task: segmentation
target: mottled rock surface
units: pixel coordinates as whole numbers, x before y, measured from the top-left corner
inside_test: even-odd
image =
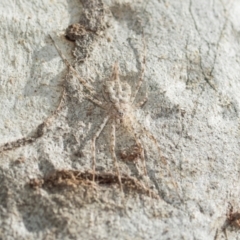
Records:
[[[97,1],[60,0],[56,1],[0,1],[1,26],[0,77],[0,239],[213,239],[239,239],[238,215],[240,191],[239,183],[240,155],[239,107],[240,77],[240,1],[179,0]],[[144,55],[146,60],[143,84],[136,98],[136,103],[129,113],[129,127],[120,120],[116,127],[116,152],[122,176],[129,176],[137,182],[126,181],[123,194],[120,190],[110,149],[111,143],[111,124],[107,123],[96,143],[96,168],[98,180],[93,184],[90,175],[79,175],[75,172],[88,174],[92,167],[92,138],[108,113],[88,100],[92,96],[103,102],[108,101],[102,90],[106,81],[111,78],[113,63],[118,62],[120,69],[120,80],[129,84],[133,95],[136,89],[143,65]],[[96,93],[90,93],[66,66],[54,46],[49,34],[78,73],[80,77],[91,85]],[[134,138],[143,143],[148,175],[144,177],[139,151]],[[147,91],[149,100],[141,107],[136,107],[144,98]],[[150,190],[159,197],[154,198]]]

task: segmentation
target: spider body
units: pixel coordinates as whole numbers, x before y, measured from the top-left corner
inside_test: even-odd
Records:
[[[95,150],[96,140],[99,136],[108,122],[112,123],[111,124],[111,152],[119,178],[119,182],[121,187],[121,180],[120,173],[115,152],[115,146],[116,138],[115,134],[116,128],[116,124],[122,124],[128,131],[128,132],[132,133],[135,140],[141,152],[141,158],[144,163],[144,172],[146,175],[146,169],[144,155],[144,150],[135,130],[133,123],[132,115],[133,109],[132,105],[135,98],[132,97],[132,93],[130,85],[126,82],[122,82],[119,77],[119,68],[118,63],[113,64],[113,69],[111,77],[105,83],[103,87],[103,96],[106,102],[105,104],[101,103],[100,107],[104,108],[107,112],[106,116],[103,122],[100,126],[98,131],[95,134],[92,140],[92,151],[93,155],[92,158],[93,172],[95,172],[96,162],[95,154]],[[108,107],[101,107],[106,105]],[[95,176],[95,174],[92,175]]]
[[[119,68],[118,63],[115,63],[113,67],[113,72],[111,78],[107,81],[106,82],[104,86],[103,94],[105,98],[111,105],[111,113],[112,117],[115,117],[123,122],[124,118],[130,114],[128,113],[132,110],[130,105],[131,99],[131,89],[130,85],[126,82],[121,82],[119,78]]]
[[[86,98],[101,108],[106,111],[105,117],[92,138],[92,161],[93,181],[95,181],[96,157],[96,140],[100,135],[107,124],[110,123],[111,125],[111,145],[110,147],[112,158],[114,161],[115,168],[117,172],[119,184],[122,191],[121,176],[116,155],[115,147],[116,143],[116,124],[122,124],[134,138],[138,154],[143,166],[144,174],[147,175],[147,173],[143,146],[141,142],[141,137],[136,130],[136,125],[141,129],[142,133],[150,138],[156,145],[158,149],[161,158],[161,151],[156,139],[147,129],[141,126],[134,117],[133,114],[135,108],[140,107],[147,101],[147,92],[145,97],[142,101],[137,104],[133,104],[142,85],[144,72],[145,62],[145,54],[141,64],[141,69],[139,78],[134,92],[132,92],[131,87],[127,82],[120,80],[119,75],[119,68],[118,63],[114,63],[112,74],[108,80],[104,84],[102,93],[105,103],[99,100],[94,96],[96,92],[92,86],[85,80],[81,78],[75,69],[74,69],[63,55],[51,36],[50,36],[59,54],[62,58],[65,63],[69,68],[75,75],[88,92],[89,93],[83,93]],[[144,45],[144,51],[145,49],[145,43]]]

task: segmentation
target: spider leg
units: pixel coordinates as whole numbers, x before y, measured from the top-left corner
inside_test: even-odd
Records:
[[[66,65],[74,74],[85,88],[91,93],[94,94],[95,92],[93,86],[92,86],[88,83],[87,82],[87,81],[80,77],[77,71],[73,68],[69,62],[63,54],[55,42],[52,36],[49,34],[50,37],[58,53]]]
[[[82,84],[91,94],[95,94],[96,93],[91,85],[87,83],[87,81],[81,78],[78,73],[71,65],[61,51],[55,42],[51,35],[49,35],[51,39],[52,40],[54,45],[60,56],[66,65],[74,74]],[[91,101],[101,108],[106,110],[106,107],[104,107],[102,102],[88,94],[84,93],[84,96]]]
[[[64,87],[57,107],[56,110],[39,125],[38,125],[37,129],[33,135],[34,136],[28,137],[24,137],[20,139],[14,140],[16,141],[9,142],[1,146],[0,147],[0,154],[6,151],[18,148],[27,144],[30,144],[34,142],[39,138],[43,136],[46,130],[46,126],[47,128],[54,120],[55,119],[62,108],[62,107],[66,93],[66,91]]]
[[[154,142],[156,147],[157,147],[159,153],[160,159],[165,163],[163,164],[167,164],[166,160],[162,157],[162,154],[161,149],[156,138],[155,138],[153,134],[148,131],[145,127],[140,124],[141,128],[142,131]]]
[[[60,100],[56,109],[44,122],[44,125],[45,123],[48,127],[54,119],[62,108],[63,107],[63,103],[66,95],[66,90],[64,86],[62,92],[60,99]]]
[[[84,97],[85,97],[90,101],[97,105],[99,107],[105,110],[108,110],[108,108],[102,104],[102,102],[88,94],[84,93],[83,92]]]
[[[147,175],[146,161],[145,160],[144,148],[141,142],[141,139],[140,141],[136,130],[134,127],[134,125],[130,119],[130,129],[131,127],[130,131],[133,133],[134,137],[135,140],[137,145],[140,149],[140,156],[143,166],[144,171],[144,175]]]
[[[144,105],[148,100],[148,95],[147,91],[146,91],[144,99],[140,102],[136,104],[136,108],[140,108],[144,106]]]
[[[178,185],[177,184],[174,180],[172,173],[170,170],[166,160],[162,155],[161,149],[159,145],[157,140],[151,132],[150,132],[143,126],[139,123],[138,124],[140,125],[141,129],[149,138],[150,139],[154,142],[156,147],[157,147],[159,155],[161,161],[165,164],[167,173],[168,173],[171,178],[172,183],[175,188],[178,189]],[[179,199],[181,199],[181,197],[178,192]]]
[[[115,150],[115,144],[116,140],[115,131],[116,133],[115,124],[115,120],[113,120],[111,126],[111,149],[112,159],[113,157],[115,167],[117,172],[118,178],[119,183],[121,191],[123,192],[122,183],[120,173],[119,166],[118,164],[116,155]]]
[[[96,140],[99,136],[104,128],[108,121],[110,116],[109,115],[105,117],[102,123],[99,127],[99,128],[95,134],[92,139],[92,163],[93,177],[93,181],[95,181],[95,176],[96,160],[96,153],[95,155],[96,149]]]
[[[134,102],[139,91],[142,85],[143,81],[144,74],[145,70],[146,58],[146,45],[144,37],[143,36],[144,52],[143,57],[141,65],[141,71],[137,86],[136,85],[136,90],[131,100],[131,104],[133,104],[133,102]]]
[[[161,147],[159,145],[157,140],[153,134],[146,129],[146,127],[142,126],[142,125],[138,120],[133,117],[132,116],[131,125],[133,125],[132,122],[133,120],[134,122],[134,124],[138,124],[138,126],[141,130],[143,133],[144,134],[155,143],[156,148],[157,147],[159,154],[160,158],[166,166],[167,162],[166,161],[162,156],[162,154]]]

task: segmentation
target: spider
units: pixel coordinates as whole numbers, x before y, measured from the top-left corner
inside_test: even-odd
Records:
[[[140,127],[142,131],[152,140],[156,143],[159,152],[161,157],[161,151],[156,139],[145,127],[141,127],[141,124],[137,122],[132,113],[133,113],[135,108],[143,106],[147,100],[147,93],[143,100],[139,103],[135,104],[136,97],[142,85],[145,68],[146,59],[144,54],[141,65],[141,69],[140,74],[136,88],[137,89],[133,92],[130,85],[125,81],[121,81],[119,77],[119,66],[117,62],[114,63],[112,73],[110,77],[103,86],[103,96],[106,102],[99,101],[99,100],[93,96],[97,93],[92,86],[85,80],[79,76],[78,72],[73,68],[61,51],[55,42],[52,36],[49,35],[54,45],[60,56],[66,65],[69,69],[78,79],[88,92],[89,93],[83,93],[86,98],[95,104],[106,112],[106,114],[102,122],[93,136],[91,143],[92,160],[93,181],[95,181],[96,165],[96,141],[100,135],[107,124],[111,124],[111,155],[114,162],[115,167],[121,191],[123,190],[122,185],[121,176],[117,159],[115,147],[116,143],[116,125],[121,124],[128,132],[132,134],[135,140],[138,150],[144,173],[144,175],[147,175],[146,163],[145,159],[144,148],[139,135],[136,130],[136,125]],[[144,44],[144,53],[145,51],[145,42]]]

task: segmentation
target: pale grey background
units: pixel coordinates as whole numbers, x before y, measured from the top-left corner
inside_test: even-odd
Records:
[[[69,92],[65,106],[45,135],[34,143],[0,155],[0,238],[7,239],[225,239],[221,229],[225,221],[229,201],[237,212],[239,208],[239,134],[240,46],[239,42],[240,32],[240,1],[208,0],[185,0],[115,1],[105,0],[106,20],[110,26],[95,42],[91,56],[78,69],[82,77],[93,80],[97,91],[104,80],[110,76],[112,64],[118,60],[121,70],[121,79],[126,80],[134,87],[139,75],[138,57],[142,54],[143,44],[139,26],[143,26],[147,48],[145,82],[139,96],[144,95],[144,89],[148,89],[149,100],[142,109],[137,109],[131,114],[157,138],[168,165],[162,163],[156,147],[148,137],[144,137],[143,141],[147,156],[147,166],[149,174],[149,181],[162,199],[157,200],[135,194],[126,195],[122,200],[117,187],[107,187],[99,190],[97,195],[86,197],[81,187],[75,191],[65,190],[51,192],[45,189],[33,190],[26,186],[30,178],[40,177],[55,169],[72,169],[85,170],[91,167],[91,137],[104,117],[104,113],[83,98],[80,91]],[[82,10],[81,5],[77,0],[41,1],[12,1],[0,1],[1,18],[0,57],[0,145],[27,136],[56,109],[61,93],[61,84],[67,71],[48,36],[49,32],[54,36],[58,45],[71,62],[75,62],[71,53],[74,44],[64,39],[63,34],[67,26],[78,21]],[[109,149],[109,130],[107,126],[97,143],[98,168],[104,170],[111,169],[112,165]],[[240,239],[238,231],[227,229],[228,239]],[[127,164],[121,161],[122,170],[135,175],[134,169],[130,169]],[[81,147],[84,155],[81,159],[72,154]],[[120,128],[116,138],[120,142],[125,140]],[[21,164],[15,164],[18,158],[25,159]],[[90,117],[85,111],[91,111]]]

